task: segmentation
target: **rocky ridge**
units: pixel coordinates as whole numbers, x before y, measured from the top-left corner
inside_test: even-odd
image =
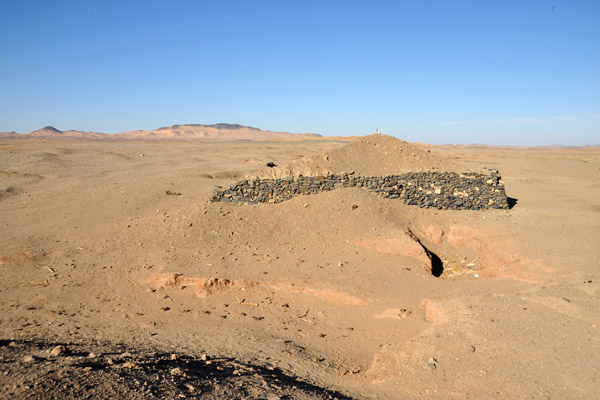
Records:
[[[373,176],[355,176],[353,171],[347,173],[313,177],[305,176],[270,179],[255,178],[238,181],[227,188],[215,186],[212,202],[226,202],[240,204],[279,203],[299,195],[309,195],[341,188],[363,187],[388,199],[398,199],[406,204],[427,208],[464,210],[509,209],[508,200],[498,170],[489,170],[488,174],[468,172],[463,173],[430,171],[426,172],[413,172],[401,175]]]

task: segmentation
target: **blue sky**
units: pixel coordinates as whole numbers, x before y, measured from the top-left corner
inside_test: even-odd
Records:
[[[405,140],[432,143],[474,143],[527,145],[600,143],[600,1],[340,1],[50,1],[0,0],[0,131],[30,132],[43,126],[111,133],[189,123],[237,123],[274,131],[315,132],[325,135],[363,135],[378,130]]]

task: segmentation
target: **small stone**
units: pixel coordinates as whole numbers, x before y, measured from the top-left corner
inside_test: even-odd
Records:
[[[56,356],[63,355],[68,353],[68,349],[63,345],[58,345],[56,346],[50,350],[50,354],[54,356]]]
[[[93,352],[91,352],[88,354],[88,358],[97,358],[98,356],[98,354]]]
[[[178,367],[177,367],[170,369],[170,374],[174,376],[179,376],[183,375],[183,371]]]
[[[33,356],[29,355],[25,356],[24,355],[23,361],[27,363],[34,362],[35,360]]]
[[[191,392],[196,392],[196,388],[192,385],[188,383],[187,382],[184,386]]]
[[[437,368],[438,362],[435,358],[434,359],[433,357],[428,360],[427,365],[430,370],[435,370]]]

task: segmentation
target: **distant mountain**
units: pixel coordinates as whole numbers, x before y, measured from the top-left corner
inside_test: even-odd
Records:
[[[128,132],[112,135],[115,139],[134,139],[145,140],[149,139],[158,140],[172,139],[183,140],[258,140],[281,139],[295,139],[311,137],[321,137],[321,135],[315,134],[297,134],[285,132],[276,132],[261,130],[257,128],[233,124],[220,123],[212,125],[195,124],[175,125],[169,127],[165,127],[150,131],[136,131]]]
[[[557,144],[537,146],[529,146],[507,145],[492,145],[475,143],[465,144],[460,144],[445,144],[442,146],[463,147],[480,147],[489,148],[487,147],[496,148],[512,148],[516,149],[537,148],[563,149],[578,149],[589,148],[600,147],[598,144],[594,145],[561,145]]]
[[[539,147],[547,148],[562,149],[573,149],[582,148],[599,147],[600,145],[600,144],[593,145],[591,144],[584,145],[578,146],[569,145],[551,144],[553,145],[545,146],[536,146]]]
[[[86,132],[72,130],[62,131],[57,129],[52,126],[48,126],[26,134],[17,134],[16,132],[0,133],[0,138],[18,138],[22,139],[31,138],[57,139],[104,140],[200,140],[215,141],[244,140],[279,140],[286,139],[293,140],[323,137],[315,133],[302,134],[267,131],[252,127],[235,124],[219,123],[211,125],[196,124],[176,125],[148,131],[142,130],[113,134]]]
[[[57,129],[52,126],[47,126],[45,127],[37,130],[30,133],[29,134],[29,135],[39,137],[59,135],[60,135],[64,132]]]
[[[86,132],[72,130],[62,131],[57,129],[52,126],[48,126],[21,136],[29,137],[42,138],[53,139],[57,138],[74,139],[103,139],[106,135],[98,133]]]
[[[0,139],[18,138],[20,135],[17,133],[13,131],[9,132],[0,132]]]

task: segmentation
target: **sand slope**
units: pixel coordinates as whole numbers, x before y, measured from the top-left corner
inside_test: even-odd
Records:
[[[301,156],[289,164],[276,167],[263,171],[259,174],[261,178],[280,178],[299,175],[312,176],[353,172],[358,175],[367,176],[380,176],[406,173],[416,171],[450,171],[461,172],[466,168],[456,164],[449,159],[435,154],[399,139],[386,135],[376,133],[359,139],[348,145],[310,157]]]

